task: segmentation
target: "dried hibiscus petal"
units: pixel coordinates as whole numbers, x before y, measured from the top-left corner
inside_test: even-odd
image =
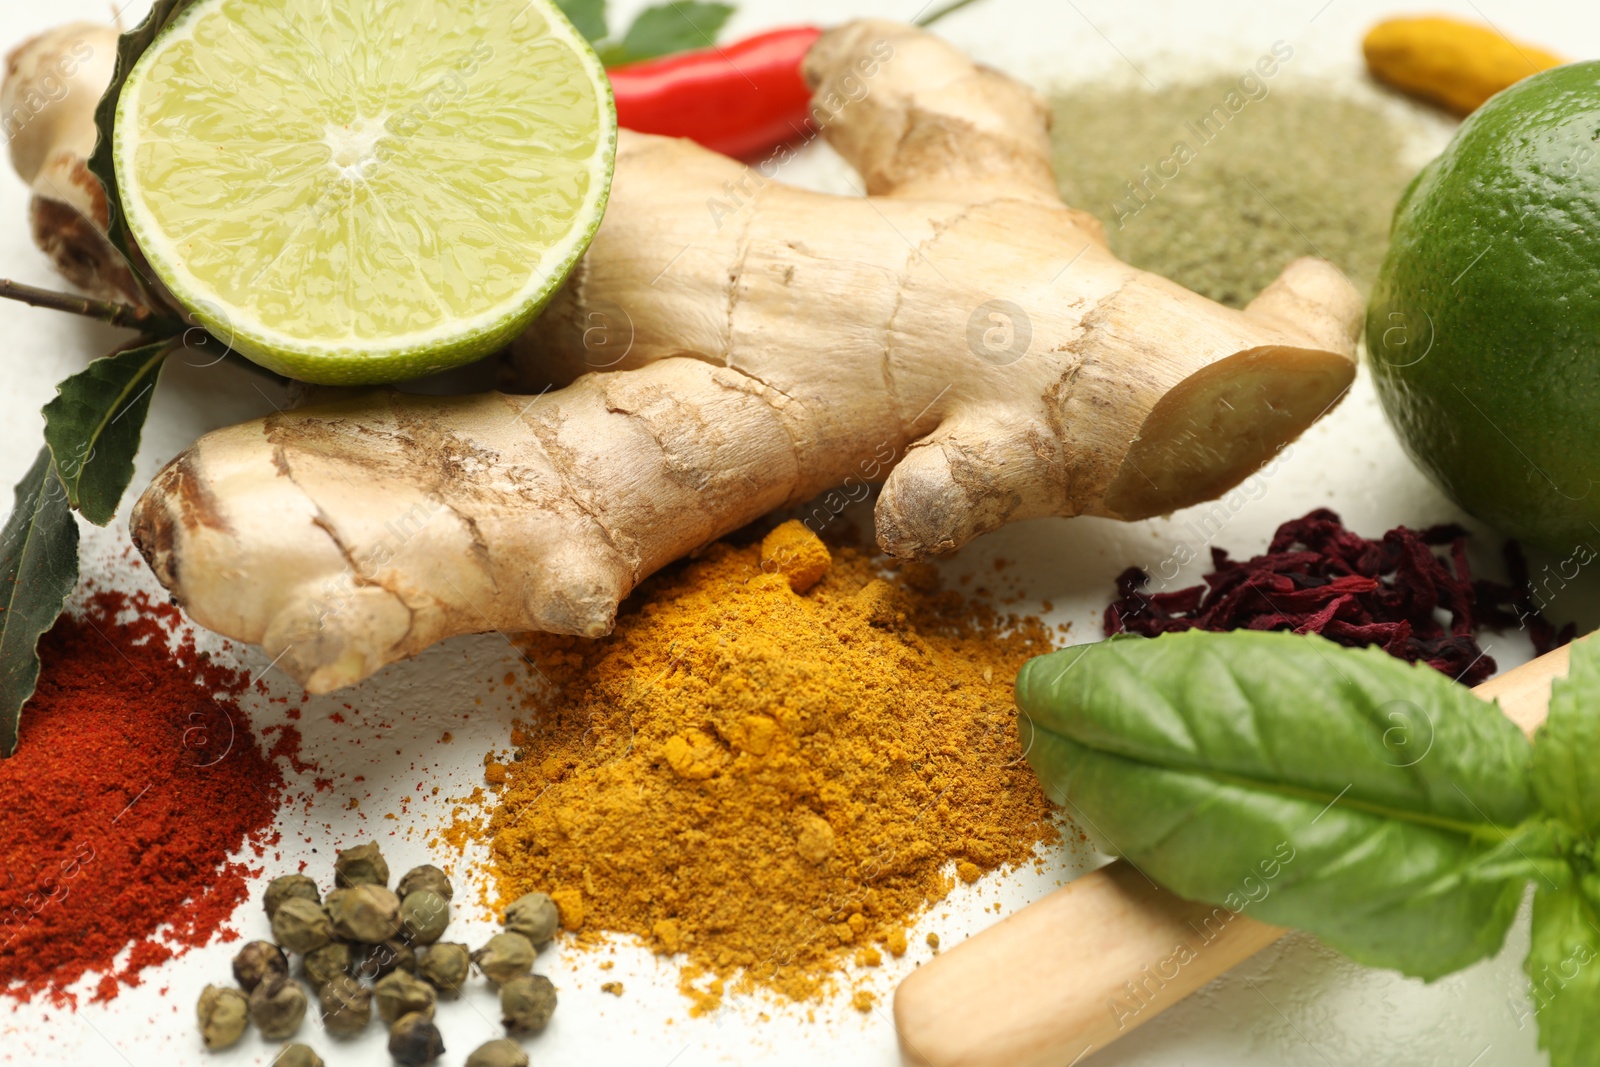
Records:
[[[1467,530],[1456,524],[1443,524],[1416,531],[1400,526],[1373,541],[1348,530],[1335,512],[1321,508],[1279,526],[1265,554],[1243,561],[1232,560],[1224,549],[1212,548],[1213,570],[1200,585],[1165,593],[1145,593],[1148,577],[1139,568],[1129,568],[1117,578],[1118,597],[1105,609],[1104,626],[1108,634],[1127,632],[1150,636],[1196,628],[1215,631],[1246,629],[1316,633],[1347,646],[1377,646],[1407,661],[1423,662],[1470,686],[1492,676],[1497,666],[1476,641],[1475,632],[1525,626],[1539,655],[1571,640],[1576,630],[1572,623],[1557,632],[1532,599],[1526,564],[1515,541],[1503,548],[1511,584],[1472,578],[1466,555]]]

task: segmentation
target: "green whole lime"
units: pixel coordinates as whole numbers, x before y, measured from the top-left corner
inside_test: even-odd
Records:
[[[1370,363],[1383,407],[1409,454],[1460,506],[1508,534],[1562,553],[1600,542],[1600,290],[1600,62],[1581,62],[1539,73],[1498,94],[1465,121],[1443,154],[1420,171],[1395,210],[1391,242],[1368,308],[1367,335]]]

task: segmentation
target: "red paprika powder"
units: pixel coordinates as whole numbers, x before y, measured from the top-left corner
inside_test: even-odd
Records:
[[[65,1006],[76,1002],[66,988],[88,974],[102,975],[93,999],[114,998],[121,983],[138,985],[140,971],[220,935],[224,941],[239,937],[224,924],[248,894],[249,867],[231,857],[249,843],[259,856],[275,839],[271,831],[284,783],[277,765],[262,754],[237,700],[249,679],[198,654],[175,609],[140,596],[103,592],[92,596],[83,614],[63,616],[38,645],[43,667],[35,695],[24,709],[18,751],[0,765],[0,991],[20,1000],[44,992]]]

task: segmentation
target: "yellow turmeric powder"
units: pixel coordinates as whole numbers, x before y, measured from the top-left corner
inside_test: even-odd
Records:
[[[587,941],[611,932],[635,935],[659,953],[683,956],[682,987],[704,1011],[727,990],[768,989],[801,1001],[825,994],[851,962],[868,968],[907,951],[905,927],[951,889],[953,866],[963,880],[1029,859],[1038,844],[1058,840],[1052,810],[1019,747],[1010,681],[1024,660],[1051,647],[1042,623],[998,616],[991,608],[938,588],[931,568],[913,565],[881,575],[868,555],[847,547],[829,553],[810,532],[794,522],[768,536],[765,547],[715,544],[702,557],[656,577],[626,607],[612,636],[595,642],[543,635],[528,638],[524,649],[560,691],[554,699],[531,698],[533,715],[512,733],[517,753],[490,824],[498,886],[507,900],[534,889],[552,892],[566,926]]]
[[[1371,74],[1380,81],[1413,96],[1435,103],[1458,116],[1470,114],[1495,94],[1530,75],[1567,61],[1534,45],[1511,41],[1492,27],[1441,16],[1394,18],[1375,25],[1363,40],[1363,51]]]

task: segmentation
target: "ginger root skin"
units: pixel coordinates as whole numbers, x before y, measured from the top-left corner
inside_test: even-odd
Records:
[[[94,113],[114,74],[119,33],[116,28],[80,21],[50,30],[21,44],[7,56],[4,82],[0,84],[0,122],[4,123],[13,168],[33,192],[29,213],[32,238],[53,264],[74,286],[100,299],[139,301],[140,295],[129,269],[104,235],[109,221],[105,190],[86,166],[98,139]]]
[[[1361,299],[1331,264],[1299,259],[1243,312],[1226,308],[1115,259],[1093,219],[1060,203],[1049,163],[1048,113],[1036,93],[919,29],[863,20],[824,33],[806,62],[824,135],[864,177],[868,198],[799,191],[693,144],[623,132],[607,217],[580,268],[507,359],[508,383],[529,393],[442,398],[366,393],[212,432],[174,459],[134,507],[132,534],[158,576],[199,624],[255,644],[314,692],[350,684],[441,639],[465,632],[543,630],[599,637],[610,630],[619,601],[650,573],[762,515],[844,485],[840,499],[883,481],[876,522],[882,547],[903,558],[938,556],[1010,521],[1043,515],[1142,518],[1212,497],[1240,482],[1339,400],[1352,380]],[[864,96],[833,89],[847,76],[868,87]],[[816,530],[834,513],[828,504],[806,518]]]

